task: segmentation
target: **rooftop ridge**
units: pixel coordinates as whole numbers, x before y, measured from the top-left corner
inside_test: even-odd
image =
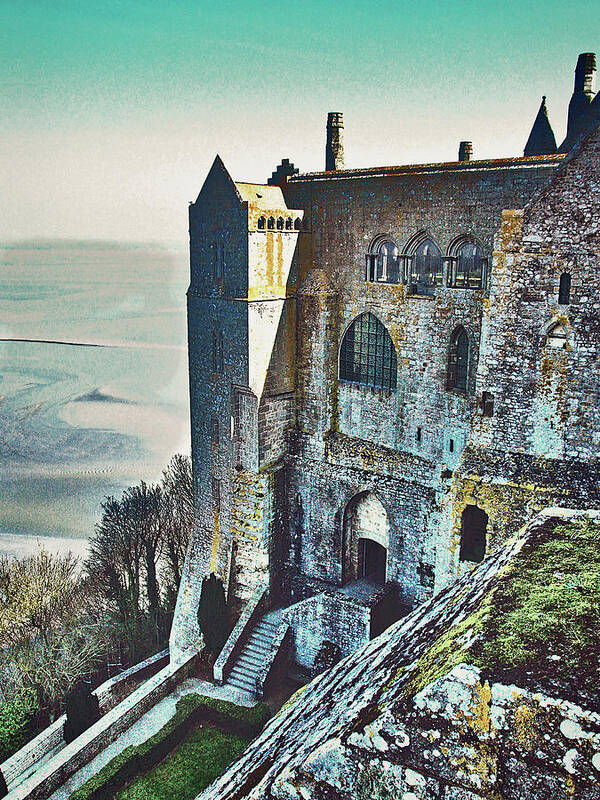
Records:
[[[289,182],[297,182],[312,178],[321,178],[337,180],[357,176],[376,176],[388,174],[399,174],[422,173],[440,171],[475,171],[486,169],[510,168],[514,166],[528,166],[533,167],[544,164],[559,164],[564,157],[562,153],[534,156],[519,156],[495,159],[486,159],[466,161],[436,162],[416,164],[369,167],[331,171],[318,171],[302,173],[289,178]]]

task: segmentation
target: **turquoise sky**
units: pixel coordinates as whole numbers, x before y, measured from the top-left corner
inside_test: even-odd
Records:
[[[219,152],[235,178],[264,181],[283,156],[289,156],[303,171],[323,168],[326,111],[344,111],[347,161],[351,167],[455,159],[459,139],[473,139],[475,158],[521,154],[542,95],[547,94],[550,115],[558,140],[563,136],[577,53],[600,50],[596,2],[528,1],[372,2],[244,2],[237,0],[213,2],[114,0],[105,3],[91,0],[0,0],[0,42],[4,151],[1,155],[5,189],[0,195],[0,240],[41,236],[146,239],[187,242],[187,201],[195,197],[215,153]]]

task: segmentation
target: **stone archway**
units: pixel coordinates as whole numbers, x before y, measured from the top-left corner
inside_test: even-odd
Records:
[[[389,547],[389,524],[386,510],[374,492],[367,491],[356,495],[349,501],[344,512],[343,531],[343,552],[342,575],[344,584],[362,578],[381,585],[386,584],[387,554]]]

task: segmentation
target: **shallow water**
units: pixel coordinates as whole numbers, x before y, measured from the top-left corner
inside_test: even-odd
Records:
[[[31,547],[31,537],[49,537],[48,546],[53,538],[88,538],[97,519],[102,498],[140,480],[155,481],[173,452],[189,452],[188,402],[185,309],[187,254],[153,247],[58,243],[46,246],[8,247],[1,252],[0,295],[0,551]]]

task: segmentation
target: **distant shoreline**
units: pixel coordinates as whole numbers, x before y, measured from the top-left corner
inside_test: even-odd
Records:
[[[54,344],[78,347],[98,347],[102,348],[111,346],[112,345],[93,343],[77,342],[57,340],[34,339],[22,338],[0,338],[0,342],[9,342],[32,343]]]

